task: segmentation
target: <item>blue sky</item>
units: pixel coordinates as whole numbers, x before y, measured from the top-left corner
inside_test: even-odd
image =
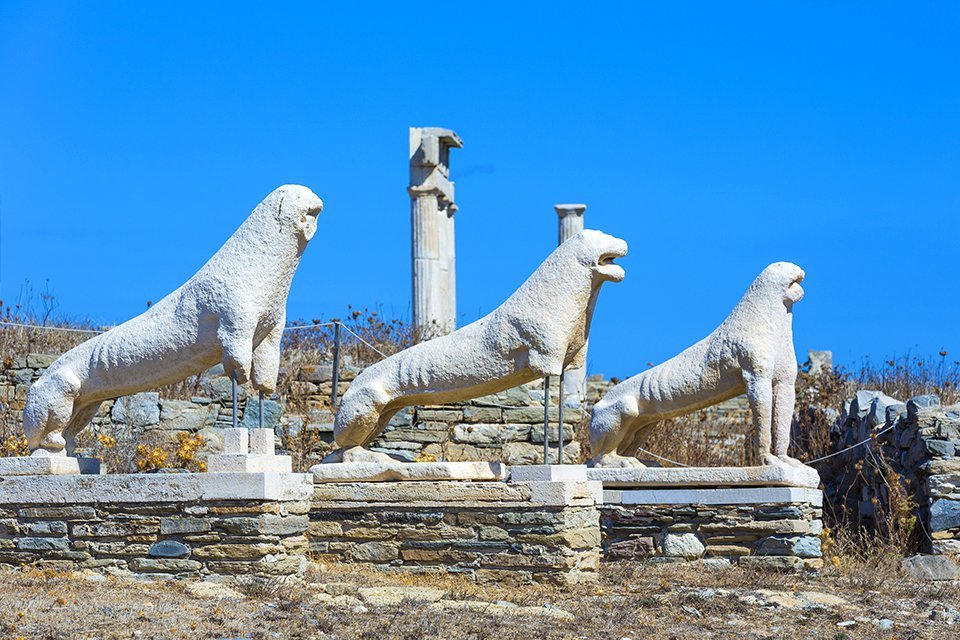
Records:
[[[386,315],[410,317],[407,128],[412,125],[453,127],[466,143],[451,160],[457,188],[458,313],[471,322],[501,303],[553,249],[556,239],[555,202],[585,202],[587,226],[620,236],[630,244],[624,283],[606,285],[596,311],[589,362],[591,372],[625,376],[671,356],[715,329],[762,268],[776,259],[796,262],[807,270],[806,297],[795,309],[796,350],[831,349],[842,363],[913,352],[960,354],[957,321],[960,303],[955,244],[960,226],[960,5],[951,2],[487,3],[428,5],[336,3],[217,3],[37,2],[0,3],[0,298],[13,301],[27,278],[39,289],[47,279],[62,313],[107,324],[126,320],[181,284],[207,260],[261,199],[280,183],[304,183],[325,199],[326,209],[292,286],[289,317],[341,316],[347,305],[381,307]]]

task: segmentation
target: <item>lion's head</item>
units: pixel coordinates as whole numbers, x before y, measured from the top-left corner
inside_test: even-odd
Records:
[[[312,239],[317,227],[317,218],[323,207],[323,201],[308,188],[300,185],[285,185],[276,189],[271,195],[276,207],[274,214],[281,227],[292,226],[303,244]]]
[[[800,284],[804,280],[805,276],[803,269],[796,265],[788,262],[778,262],[770,265],[763,270],[758,278],[766,287],[773,287],[774,291],[782,292],[782,301],[789,306],[803,299],[804,291]]]
[[[595,276],[601,281],[609,281],[618,282],[623,280],[625,276],[625,270],[614,262],[616,258],[623,257],[627,254],[627,243],[623,240],[595,230],[588,230],[582,231],[568,241],[576,243],[577,258],[579,262],[592,270]]]

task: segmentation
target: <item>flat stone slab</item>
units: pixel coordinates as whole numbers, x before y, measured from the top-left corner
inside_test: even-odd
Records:
[[[25,456],[23,457],[8,457],[0,458],[0,477],[9,476],[56,475],[80,475],[80,466],[77,458],[64,456]]]
[[[400,508],[405,507],[430,508],[435,507],[469,509],[477,508],[518,509],[545,506],[593,506],[601,504],[603,497],[602,485],[598,482],[532,482],[520,483],[494,482],[467,482],[456,480],[440,481],[414,481],[319,483],[315,485],[313,503],[315,509],[342,509],[380,507]]]
[[[313,477],[309,474],[261,473],[178,473],[170,474],[61,475],[35,476],[10,476],[0,478],[0,504],[94,504],[159,503],[222,500],[262,500],[295,501],[310,500],[313,495]]]
[[[292,456],[267,454],[258,454],[229,453],[209,455],[207,459],[207,473],[292,473]]]
[[[507,473],[503,464],[495,462],[377,462],[320,463],[310,468],[316,483],[376,482],[393,481],[439,481],[450,480],[473,481],[499,481],[505,479]]]
[[[806,488],[784,487],[705,489],[604,489],[602,502],[606,505],[732,505],[802,503],[811,504],[818,507],[822,506],[823,496],[822,491]]]
[[[584,482],[588,481],[586,465],[519,465],[510,467],[510,482]]]
[[[820,484],[820,477],[816,470],[809,466],[771,465],[751,467],[699,467],[665,468],[652,467],[642,468],[594,468],[586,470],[589,479],[603,482],[605,487],[771,487],[796,487],[816,489]]]

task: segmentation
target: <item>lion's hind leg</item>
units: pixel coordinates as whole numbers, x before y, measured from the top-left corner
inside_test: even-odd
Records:
[[[645,468],[637,458],[621,455],[618,451],[625,440],[631,436],[633,423],[639,414],[637,400],[630,395],[608,403],[601,400],[594,408],[590,425],[591,455],[590,466],[597,468]]]

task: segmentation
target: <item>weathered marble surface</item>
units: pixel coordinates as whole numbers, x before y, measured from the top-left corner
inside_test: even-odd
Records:
[[[496,462],[423,462],[411,463],[395,461],[378,461],[365,462],[324,463],[313,466],[310,470],[313,474],[315,482],[320,483],[403,481],[438,481],[443,480],[488,481],[502,480],[506,477],[504,465]]]
[[[765,268],[752,284],[725,321],[707,337],[668,361],[630,378],[611,389],[594,407],[590,428],[592,464],[597,467],[643,467],[634,456],[653,427],[662,420],[687,414],[746,392],[751,406],[756,450],[760,463],[802,465],[787,455],[794,406],[797,365],[792,336],[792,306],[803,297],[804,270],[793,264],[779,261]]]
[[[189,281],[139,316],[93,338],[60,356],[30,389],[24,413],[24,428],[32,451],[41,448],[50,452],[75,449],[75,435],[89,424],[103,401],[176,382],[219,363],[240,383],[250,380],[254,389],[269,394],[275,390],[279,364],[279,347],[285,322],[285,306],[290,284],[306,245],[316,232],[316,220],[323,202],[305,186],[286,185],[269,194],[225,244]]]
[[[768,465],[755,467],[738,467],[630,468],[592,468],[587,470],[587,477],[591,480],[603,481],[605,487],[623,486],[638,487],[714,487],[771,486],[800,487],[816,489],[820,483],[819,473],[813,467],[785,465]]]
[[[624,241],[594,230],[585,230],[556,249],[512,296],[489,315],[451,334],[421,343],[368,367],[358,376],[344,396],[335,420],[335,436],[339,447],[348,448],[366,445],[384,430],[393,415],[406,406],[454,402],[491,394],[549,375],[557,375],[566,368],[582,367],[592,314],[603,282],[623,280],[624,270],[613,259],[626,255],[627,246]]]

